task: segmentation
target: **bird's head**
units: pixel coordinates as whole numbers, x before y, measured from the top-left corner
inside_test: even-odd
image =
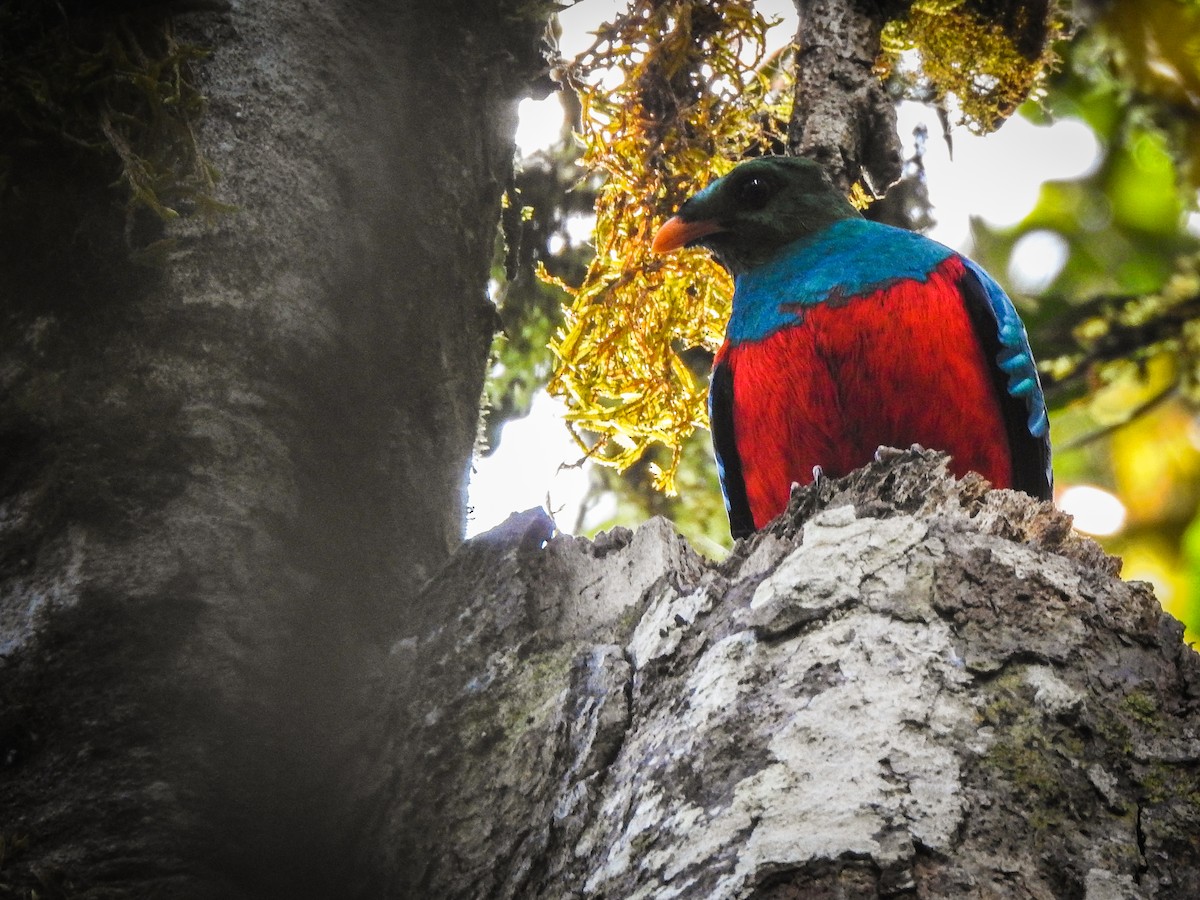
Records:
[[[735,276],[768,260],[784,246],[819,231],[838,220],[860,216],[817,163],[801,157],[770,156],[748,160],[686,201],[675,216],[662,225],[653,242],[653,251],[663,254],[685,246],[702,246],[710,249],[719,261]]]

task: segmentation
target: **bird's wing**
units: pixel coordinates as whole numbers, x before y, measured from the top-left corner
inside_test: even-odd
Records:
[[[1046,404],[1024,326],[1012,302],[1002,289],[984,270],[969,259],[963,258],[966,269],[960,282],[960,288],[975,331],[989,360],[993,363],[992,371],[1008,436],[1013,469],[1013,487],[1041,499],[1051,499],[1053,486],[1048,418]]]
[[[752,534],[755,530],[743,479],[740,458],[736,449],[733,414],[734,404],[733,373],[729,363],[719,355],[712,371],[708,402],[710,423],[714,450],[720,482],[730,523],[731,534],[736,539]]]

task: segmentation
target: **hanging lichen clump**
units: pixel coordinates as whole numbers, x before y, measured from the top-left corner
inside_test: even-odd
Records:
[[[190,66],[207,51],[176,39],[168,14],[148,3],[136,11],[119,12],[102,4],[90,5],[47,3],[40,0],[0,0],[0,165],[0,200],[5,202],[22,189],[19,167],[47,154],[74,153],[112,173],[109,183],[123,187],[129,248],[139,255],[153,255],[155,247],[140,246],[132,237],[136,213],[145,209],[162,222],[192,214],[211,215],[229,209],[212,198],[216,173],[198,150],[193,127],[204,111],[205,101],[191,79]]]
[[[570,428],[582,447],[597,460],[624,469],[655,443],[671,449],[671,462],[655,472],[656,486],[670,492],[683,441],[705,422],[706,377],[690,370],[680,353],[696,346],[714,350],[720,343],[732,287],[724,273],[701,252],[655,257],[648,252],[655,230],[669,211],[740,158],[780,142],[787,115],[783,98],[789,93],[774,90],[763,68],[767,23],[748,0],[636,0],[626,13],[600,31],[594,46],[569,69],[568,79],[582,100],[584,165],[607,178],[596,201],[595,257],[581,287],[563,286],[573,298],[551,347],[559,361],[549,392],[567,398]]]
[[[881,54],[877,67],[882,77],[894,77],[907,96],[953,104],[955,119],[977,133],[988,133],[999,127],[1034,91],[1056,60],[1050,46],[1065,31],[1060,12],[1050,0],[999,2],[992,0],[915,0],[906,15],[887,23],[881,35]]]

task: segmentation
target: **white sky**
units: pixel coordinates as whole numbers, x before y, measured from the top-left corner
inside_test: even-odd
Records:
[[[969,218],[976,215],[995,227],[1013,226],[1033,209],[1044,180],[1080,178],[1099,163],[1100,149],[1090,129],[1080,121],[1067,119],[1044,127],[1016,117],[985,139],[960,129],[954,131],[952,161],[934,111],[916,103],[902,103],[899,110],[899,132],[910,155],[914,128],[923,123],[928,131],[925,160],[930,198],[937,223],[929,236],[969,254],[970,248]],[[505,425],[497,451],[490,457],[477,460],[470,488],[468,536],[498,525],[510,512],[547,504],[562,528],[574,523],[588,478],[582,469],[560,470],[560,464],[577,461],[580,453],[563,426],[561,403],[543,395],[535,401],[530,416]],[[1066,244],[1057,234],[1042,231],[1025,236],[1016,246],[1008,277],[1019,290],[1034,294],[1048,286],[1065,262]],[[583,0],[559,14],[562,27],[560,45],[563,56],[571,57],[591,44],[590,32],[624,6],[624,0]],[[523,101],[516,141],[526,155],[557,142],[562,125],[562,106],[553,95],[543,101]],[[765,0],[758,5],[764,13],[785,19],[772,33],[781,45],[795,34],[795,10],[792,0]],[[1071,511],[1086,518],[1086,508]]]

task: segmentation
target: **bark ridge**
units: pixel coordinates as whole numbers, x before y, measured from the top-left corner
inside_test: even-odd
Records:
[[[663,519],[588,541],[555,535],[547,517],[534,510],[469,543],[424,590],[425,621],[394,648],[382,683],[390,718],[379,724],[368,770],[390,772],[363,787],[393,842],[368,854],[360,870],[384,873],[363,895],[477,897],[1194,897],[1200,892],[1200,742],[1197,738],[1200,668],[1174,620],[1162,613],[1147,585],[1118,579],[1119,563],[1073,532],[1067,516],[1013,491],[990,491],[981,479],[952,480],[940,454],[909,452],[795,493],[788,513],[717,565],[695,554]],[[454,621],[437,624],[438,610],[461,609]]]

